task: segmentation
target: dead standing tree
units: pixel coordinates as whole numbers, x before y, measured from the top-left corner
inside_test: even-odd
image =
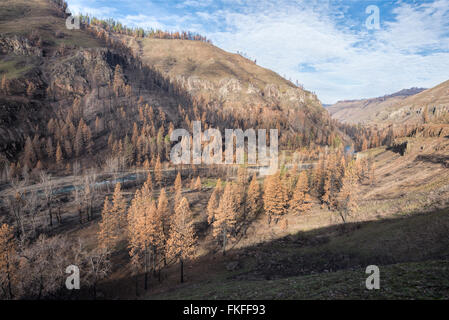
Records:
[[[91,170],[84,178],[84,188],[83,192],[84,200],[86,211],[86,215],[88,220],[92,220],[93,218],[93,209],[92,211],[95,196],[96,192],[96,181],[97,175],[95,171]]]
[[[23,207],[24,209],[25,202],[23,198],[25,182],[14,179],[10,179],[10,185],[12,189],[12,194],[5,200],[10,210],[9,211],[12,215],[16,223],[17,230],[20,232],[20,236],[24,238],[25,232],[24,219],[24,212]]]
[[[40,176],[42,188],[45,199],[45,204],[48,212],[49,222],[49,226],[52,227],[53,225],[53,220],[52,207],[51,207],[53,199],[54,194],[54,183],[50,175],[44,172],[41,172]]]

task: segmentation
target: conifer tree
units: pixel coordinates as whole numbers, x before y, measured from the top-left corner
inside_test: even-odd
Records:
[[[279,171],[277,173],[271,176],[267,177],[265,182],[264,197],[263,195],[264,202],[264,206],[265,212],[268,218],[268,221],[270,224],[273,218],[276,224],[282,215],[283,216],[286,212],[287,202],[288,201],[287,194],[285,187],[281,181]]]
[[[323,187],[323,193],[321,197],[322,204],[323,208],[324,206],[328,206],[330,209],[332,193],[331,195],[332,189],[331,173],[328,169],[325,175]]]
[[[151,193],[146,183],[145,183],[141,190],[137,190],[129,210],[128,217],[128,222],[129,252],[134,269],[138,270],[143,269],[145,276],[145,289],[148,289],[148,274],[152,266],[155,272],[156,264],[158,264],[157,255],[161,254],[161,248],[163,236],[162,222],[158,214],[158,210],[154,201],[151,197]]]
[[[99,231],[97,236],[98,238],[99,247],[103,249],[108,249],[106,250],[111,251],[115,248],[118,239],[116,229],[117,231],[117,222],[113,214],[112,209],[112,205],[109,200],[109,196],[105,198],[103,209],[101,215],[102,219],[99,225]]]
[[[166,263],[166,242],[169,235],[169,227],[170,229],[169,220],[169,214],[168,197],[167,199],[165,188],[163,188],[160,193],[160,195],[158,201],[157,209],[158,219],[160,219],[162,227],[162,233],[163,231],[161,242],[161,247],[160,251],[163,256],[164,260],[164,263]]]
[[[176,208],[182,198],[182,181],[181,174],[178,170],[178,173],[174,183],[174,204],[175,208]]]
[[[225,187],[224,192],[220,200],[219,206],[217,210],[215,222],[213,224],[213,236],[221,243],[223,255],[225,255],[227,245],[229,238],[235,235],[239,212],[237,196],[235,191],[236,189],[232,182],[228,182]]]
[[[240,185],[244,186],[247,184],[248,178],[247,174],[247,170],[245,167],[241,166],[238,167],[237,176],[237,180]]]
[[[154,172],[155,176],[155,180],[158,187],[161,188],[162,186],[163,178],[162,165],[161,163],[160,158],[158,155],[156,162]]]
[[[255,172],[250,183],[248,189],[246,200],[246,206],[247,218],[251,220],[255,218],[259,212],[261,208],[260,201],[261,203],[261,193],[259,183],[257,180],[257,175]]]
[[[56,157],[56,161],[59,165],[62,162],[63,158],[63,156],[60,144],[59,143],[58,141],[56,152],[55,159]]]
[[[342,182],[342,187],[337,197],[336,202],[336,206],[339,214],[343,222],[346,223],[349,216],[357,210],[358,206],[356,201],[357,187],[357,179],[354,168],[354,163],[349,163],[345,171],[345,175]]]
[[[194,190],[197,191],[201,191],[202,185],[200,177],[198,176],[194,185]]]
[[[0,228],[0,286],[8,299],[13,299],[13,293],[12,291],[13,283],[16,277],[16,273],[17,269],[15,267],[14,260],[16,253],[16,245],[14,239],[14,235],[13,228],[9,227],[7,224],[3,224]]]
[[[290,202],[290,209],[296,214],[304,213],[310,210],[311,206],[309,192],[308,178],[305,171],[301,171],[294,191],[293,196]]]
[[[170,229],[170,236],[167,242],[168,252],[168,256],[174,259],[178,259],[180,263],[180,280],[182,284],[184,281],[184,262],[194,257],[197,244],[197,240],[192,221],[192,214],[189,207],[189,204],[186,198],[182,198],[175,212]]]
[[[215,215],[218,208],[219,200],[219,196],[216,188],[215,187],[212,193],[207,206],[208,220],[208,224],[211,225],[215,220]]]
[[[126,215],[127,204],[126,200],[123,195],[121,189],[121,184],[117,183],[115,187],[115,188],[112,200],[113,204],[112,209],[112,214],[113,214],[115,219],[116,219],[117,228],[117,232],[121,232],[120,230],[126,226],[126,220],[127,222]]]

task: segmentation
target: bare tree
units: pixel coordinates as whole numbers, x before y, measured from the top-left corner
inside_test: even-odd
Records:
[[[108,276],[111,270],[110,254],[107,249],[103,248],[98,248],[88,254],[86,258],[87,268],[87,273],[86,278],[87,282],[92,286],[94,299],[96,299],[97,295],[97,290],[98,282],[102,280]]]
[[[38,194],[36,191],[32,191],[27,197],[26,199],[26,203],[25,207],[29,214],[31,222],[31,236],[34,237],[37,235],[37,223],[36,219],[39,211],[39,199]]]
[[[53,218],[51,205],[53,200],[54,184],[52,180],[50,175],[44,172],[41,172],[40,176],[41,184],[42,186],[45,199],[45,202],[48,213],[49,221],[49,226],[53,226]]]
[[[77,209],[78,214],[79,218],[79,223],[82,224],[83,222],[82,206],[83,200],[83,192],[80,186],[75,185],[74,188],[74,202]]]
[[[89,171],[89,172],[84,178],[84,200],[86,209],[86,213],[88,220],[92,220],[93,218],[92,209],[95,196],[96,192],[95,193],[96,185],[96,179],[97,175],[94,169],[93,169]]]
[[[19,230],[21,237],[25,236],[24,216],[24,212],[23,207],[24,209],[25,202],[23,198],[25,181],[21,181],[14,179],[10,179],[10,185],[12,190],[11,195],[7,197],[6,202],[10,210],[9,211],[12,215],[16,223],[17,230]]]
[[[113,175],[113,179],[116,180],[117,180],[118,176],[119,166],[119,162],[120,162],[118,157],[109,157],[106,161],[105,171]],[[109,183],[107,186],[109,192]]]

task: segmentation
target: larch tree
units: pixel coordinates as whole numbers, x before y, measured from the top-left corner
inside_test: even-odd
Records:
[[[189,207],[189,204],[186,198],[182,198],[175,211],[172,221],[170,231],[170,235],[167,242],[168,254],[170,258],[179,260],[180,264],[180,280],[182,284],[184,281],[184,262],[193,258],[196,250],[197,240],[194,230],[192,219],[192,214]]]
[[[238,199],[235,191],[236,189],[232,182],[227,182],[217,210],[215,217],[215,221],[213,224],[213,236],[221,243],[223,255],[227,254],[226,253],[226,249],[229,238],[235,235],[236,229],[237,224],[239,216]]]
[[[309,193],[308,177],[305,171],[301,171],[294,191],[292,199],[290,201],[290,209],[296,214],[304,213],[310,210],[312,205],[310,201],[311,201]]]
[[[170,226],[169,223],[169,212],[168,197],[167,199],[165,188],[163,188],[160,193],[158,201],[157,210],[158,219],[160,220],[162,228],[161,240],[160,253],[163,257],[164,265],[166,264],[166,244],[169,233]]]
[[[115,247],[117,243],[118,237],[117,232],[117,222],[112,212],[112,205],[109,200],[109,197],[106,197],[104,203],[103,209],[101,214],[102,218],[101,222],[99,224],[99,231],[97,235],[99,247],[107,250],[111,252]]]
[[[146,183],[145,183],[141,190],[137,191],[129,210],[128,219],[129,251],[132,264],[135,270],[143,269],[145,276],[145,289],[148,289],[148,274],[152,267],[154,272],[159,262],[158,257],[162,256],[163,240],[164,236],[163,231],[162,221],[159,215],[155,201],[151,198],[151,193]]]
[[[194,186],[194,190],[197,191],[201,191],[202,185],[200,177],[198,176],[195,182]]]
[[[268,218],[268,223],[270,224],[273,218],[276,224],[279,220],[286,212],[288,197],[286,192],[285,187],[280,178],[279,171],[277,173],[268,177],[265,182],[264,195],[263,194],[264,206],[265,212]]]
[[[145,183],[141,190],[137,190],[128,212],[128,240],[129,254],[131,258],[131,264],[133,268],[133,272],[136,277],[136,289],[137,287],[137,276],[140,270],[143,270],[145,274],[145,291],[148,287],[148,272],[150,264],[150,260],[149,251],[150,243],[148,230],[149,220],[147,213],[146,207],[151,208],[152,206],[152,201],[150,196],[150,192],[147,185]]]
[[[155,180],[158,187],[161,188],[162,186],[163,178],[162,165],[161,163],[160,158],[158,155],[156,162],[154,172],[155,176]]]
[[[112,199],[113,204],[112,207],[112,213],[117,222],[118,231],[126,226],[127,219],[126,218],[127,202],[123,195],[122,191],[121,190],[121,184],[117,183],[115,187],[114,193]]]
[[[257,175],[255,172],[250,183],[248,189],[246,200],[246,209],[247,219],[251,220],[257,217],[257,216],[260,211],[261,207],[261,192],[260,188],[259,183],[257,180]]]
[[[6,224],[3,224],[0,228],[0,286],[5,294],[5,298],[10,299],[14,298],[12,288],[15,277],[16,270],[14,261],[16,253],[16,248],[13,229]]]
[[[357,178],[355,172],[353,163],[349,163],[345,171],[345,175],[342,182],[342,187],[336,198],[336,204],[337,210],[343,222],[346,223],[348,218],[352,214],[356,211],[358,207],[356,199],[357,193]]]
[[[174,207],[176,208],[180,202],[180,201],[182,198],[182,181],[181,174],[178,170],[178,173],[174,183]]]
[[[248,178],[247,170],[245,167],[241,166],[239,166],[237,172],[237,179],[238,183],[244,186],[247,184]]]
[[[207,212],[208,216],[207,220],[209,225],[211,225],[215,220],[216,210],[217,212],[219,201],[219,195],[217,191],[217,188],[214,188],[214,189],[209,200],[207,207]]]
[[[61,147],[59,142],[58,142],[56,150],[56,154],[55,156],[57,164],[61,164],[63,160],[63,155]]]
[[[327,170],[325,174],[323,186],[323,193],[321,197],[322,207],[327,206],[330,208],[332,199],[332,182],[331,171]]]
[[[222,182],[220,178],[219,178],[209,200],[207,208],[208,217],[208,221],[209,225],[213,224],[218,207],[219,206],[220,196],[222,192]]]

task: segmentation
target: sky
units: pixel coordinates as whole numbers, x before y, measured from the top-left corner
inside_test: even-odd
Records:
[[[298,81],[306,89],[316,93],[323,103],[331,104],[341,100],[368,98],[390,94],[405,88],[418,87],[430,88],[449,79],[449,0],[344,0],[144,0],[67,0],[72,13],[88,13],[100,18],[113,18],[130,27],[156,28],[172,31],[187,30],[205,35],[217,46],[229,52],[242,52],[261,66],[272,70],[292,81]]]

